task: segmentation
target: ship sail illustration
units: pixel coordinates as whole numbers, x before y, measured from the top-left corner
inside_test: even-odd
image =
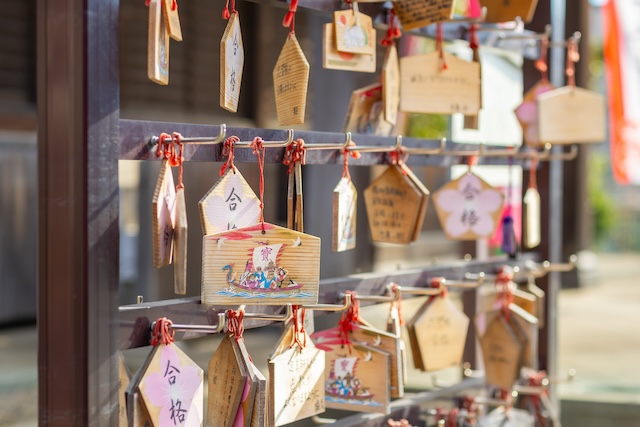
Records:
[[[303,286],[288,277],[288,270],[281,266],[279,262],[280,255],[286,244],[267,244],[254,247],[249,252],[248,259],[245,265],[245,269],[241,274],[239,280],[236,280],[237,271],[235,273],[233,264],[224,266],[222,270],[227,271],[227,282],[229,285],[256,292],[274,292],[289,291],[301,288]]]
[[[349,400],[366,401],[373,399],[374,395],[370,393],[368,389],[362,386],[360,379],[356,375],[356,367],[359,360],[358,357],[340,357],[334,361],[327,381],[325,387],[325,393],[331,397],[347,399]]]

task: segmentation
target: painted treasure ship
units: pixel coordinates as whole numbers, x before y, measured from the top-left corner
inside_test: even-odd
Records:
[[[229,285],[253,292],[275,293],[279,292],[295,290],[300,288],[304,285],[296,283],[293,279],[288,277],[288,270],[283,267],[279,264],[280,255],[283,249],[286,244],[268,244],[252,248],[249,252],[249,258],[245,264],[245,268],[238,281],[236,278],[237,272],[233,272],[234,265],[230,264],[223,267],[223,271],[227,271],[227,275],[226,280]]]
[[[361,382],[355,374],[358,357],[339,357],[333,362],[329,377],[325,385],[325,395],[329,398],[343,399],[349,401],[355,400],[364,403],[372,400],[374,395],[369,392],[368,388],[362,386]]]

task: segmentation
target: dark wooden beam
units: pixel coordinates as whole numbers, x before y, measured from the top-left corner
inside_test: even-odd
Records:
[[[38,307],[39,425],[57,426],[115,425],[118,407],[117,397],[116,330],[113,326],[117,311],[118,275],[118,183],[117,177],[119,100],[118,65],[118,0],[39,0],[37,6],[38,72],[39,254]]]

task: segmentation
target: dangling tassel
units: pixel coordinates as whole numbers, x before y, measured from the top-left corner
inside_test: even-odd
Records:
[[[502,241],[501,248],[504,253],[508,254],[510,258],[515,258],[517,253],[517,243],[515,235],[514,226],[514,222],[513,218],[511,214],[511,210],[510,205],[505,212],[502,221],[502,231],[503,235]]]

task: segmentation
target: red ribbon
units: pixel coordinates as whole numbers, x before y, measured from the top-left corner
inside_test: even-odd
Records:
[[[239,142],[239,138],[235,136],[229,136],[224,142],[222,150],[222,155],[227,157],[227,161],[223,164],[220,170],[219,176],[223,176],[228,169],[235,171],[234,160],[234,147],[235,143]]]
[[[297,10],[298,0],[291,0],[289,6],[289,10],[284,17],[282,25],[290,28],[290,34],[294,34],[295,22],[295,14]]]

